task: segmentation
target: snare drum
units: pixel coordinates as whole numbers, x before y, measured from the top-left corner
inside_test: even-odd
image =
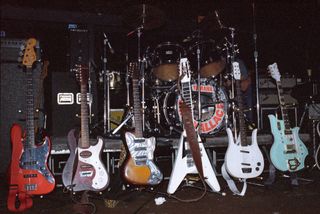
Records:
[[[201,104],[202,108],[201,117],[201,122],[200,129],[202,134],[214,134],[218,132],[223,128],[225,128],[228,108],[228,99],[227,94],[224,89],[214,84],[205,83],[207,84],[201,84],[200,88],[201,96]],[[180,105],[181,98],[178,93],[177,86],[178,85],[174,85],[171,89],[162,96],[159,101],[160,105],[161,116],[161,120],[160,122],[162,126],[166,126],[168,130],[174,130],[178,132],[182,132],[182,118],[181,114]],[[194,105],[194,115],[195,127],[198,126],[197,117],[198,119],[198,104],[197,106],[198,95],[197,84],[191,84],[192,93],[192,97]]]
[[[185,51],[183,47],[178,44],[173,43],[169,42],[165,42],[158,45],[154,50],[151,61],[151,64],[153,68],[152,71],[153,75],[160,80],[164,81],[168,81],[170,82],[175,80],[179,77],[178,65],[181,58],[185,53]]]
[[[188,56],[191,64],[192,70],[196,71],[198,69],[197,56],[197,50],[199,46],[200,52],[200,76],[206,78],[210,77],[214,77],[221,73],[225,67],[226,63],[226,59],[222,56],[220,48],[217,45],[214,40],[207,40],[205,41],[197,42],[190,47],[188,52]]]

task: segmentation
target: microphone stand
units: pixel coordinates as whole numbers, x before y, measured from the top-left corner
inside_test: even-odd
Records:
[[[110,116],[110,77],[109,70],[107,70],[107,44],[108,40],[105,34],[104,33],[105,40],[104,38],[103,59],[103,74],[104,92],[104,114],[103,118],[104,118],[103,122],[104,126],[104,135],[107,135],[108,132],[109,134],[111,129]]]
[[[255,20],[256,14],[255,5],[254,0],[253,0],[252,4],[253,20],[253,34],[254,52],[254,68],[255,72],[256,92],[256,105],[257,123],[257,128],[260,129],[260,108],[259,91],[259,85],[258,66],[258,56],[257,45],[257,41],[256,22],[256,18]]]

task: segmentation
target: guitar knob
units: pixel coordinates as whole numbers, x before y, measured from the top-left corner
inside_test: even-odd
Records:
[[[261,166],[261,162],[257,162],[257,166]]]

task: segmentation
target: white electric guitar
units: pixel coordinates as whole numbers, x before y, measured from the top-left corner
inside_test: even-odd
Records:
[[[252,143],[247,142],[246,128],[245,123],[243,109],[243,103],[241,94],[240,83],[240,76],[241,78],[240,70],[238,61],[232,63],[233,74],[236,81],[236,87],[238,107],[239,131],[239,136],[235,140],[231,129],[227,127],[228,143],[228,147],[225,156],[225,166],[228,173],[234,177],[246,179],[247,178],[253,178],[259,176],[263,172],[264,166],[264,161],[263,156],[258,146],[257,139],[257,129],[254,129],[252,133]]]
[[[186,139],[186,132],[185,127],[180,138],[178,152],[170,178],[169,184],[167,190],[168,194],[173,194],[177,189],[187,174],[197,174],[198,172],[191,153],[190,149],[189,144]],[[193,110],[190,81],[191,77],[189,67],[189,63],[187,58],[181,58],[179,68],[180,76],[182,76],[181,83],[181,95],[183,99],[187,106],[191,108],[191,111],[193,115]],[[206,182],[210,187],[214,191],[220,191],[220,186],[216,177],[215,173],[199,136],[197,136],[201,155],[201,159],[203,168],[203,173]]]

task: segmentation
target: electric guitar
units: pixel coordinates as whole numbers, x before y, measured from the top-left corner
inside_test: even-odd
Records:
[[[241,94],[240,81],[241,74],[238,62],[233,62],[232,65],[233,73],[236,83],[236,88],[238,107],[239,130],[239,134],[238,138],[235,138],[231,129],[227,127],[228,143],[228,147],[225,156],[225,166],[228,173],[234,177],[243,179],[252,178],[259,176],[263,172],[264,166],[264,161],[263,156],[258,146],[257,139],[257,129],[253,129],[251,143],[247,141],[247,137],[245,121],[243,110],[243,102]]]
[[[13,124],[11,131],[12,154],[11,158],[11,162],[9,166],[9,184],[8,209],[12,211],[21,211],[32,206],[30,195],[41,195],[49,193],[55,188],[55,180],[48,167],[47,162],[51,147],[51,144],[49,138],[45,136],[41,142],[35,142],[34,102],[33,81],[33,73],[32,66],[36,59],[36,54],[34,48],[37,41],[33,38],[27,39],[27,42],[22,62],[26,70],[26,129],[24,132],[19,124]]]
[[[126,182],[131,184],[138,185],[157,185],[162,181],[163,177],[162,173],[153,161],[153,154],[156,146],[156,142],[154,137],[146,138],[143,137],[142,116],[142,109],[140,100],[139,81],[139,74],[140,72],[137,63],[130,63],[129,70],[132,70],[133,74],[132,80],[133,94],[133,111],[135,128],[134,133],[128,132],[125,133],[125,142],[128,149],[127,157],[123,164],[122,170],[122,176]]]
[[[62,180],[65,187],[76,192],[85,190],[94,191],[101,191],[105,189],[109,183],[109,175],[104,165],[101,160],[101,154],[103,150],[104,143],[101,137],[98,137],[95,145],[91,145],[89,141],[89,124],[88,105],[87,96],[88,72],[88,68],[83,65],[76,65],[77,67],[75,70],[77,79],[80,83],[80,87],[81,97],[80,101],[81,115],[81,126],[80,137],[74,128],[68,132],[68,146],[70,151],[70,155],[63,170],[62,176]]]
[[[194,174],[199,173],[196,166],[191,152],[189,142],[185,139],[187,138],[186,131],[185,125],[182,133],[180,138],[178,151],[167,189],[168,194],[173,194],[179,186],[187,174]],[[192,116],[192,122],[194,122],[190,125],[194,128],[195,121],[193,121],[193,107],[190,82],[191,78],[189,67],[189,63],[187,58],[182,58],[179,65],[179,69],[181,80],[181,93],[182,99],[185,103],[190,109]],[[214,171],[210,161],[204,147],[198,134],[196,134],[200,151],[202,165],[202,169],[204,177],[206,182],[210,187],[214,191],[220,191],[220,186],[217,179]],[[182,119],[184,118],[182,114]]]
[[[270,157],[273,164],[278,170],[283,171],[290,171],[292,172],[300,170],[304,168],[305,159],[308,154],[308,150],[304,144],[299,137],[299,127],[291,128],[285,103],[280,79],[281,77],[276,63],[275,63],[268,66],[268,69],[271,74],[272,78],[275,79],[277,87],[280,106],[282,116],[282,120],[277,119],[274,115],[268,115],[270,121],[271,131],[274,138],[274,142],[271,148],[270,153]]]

